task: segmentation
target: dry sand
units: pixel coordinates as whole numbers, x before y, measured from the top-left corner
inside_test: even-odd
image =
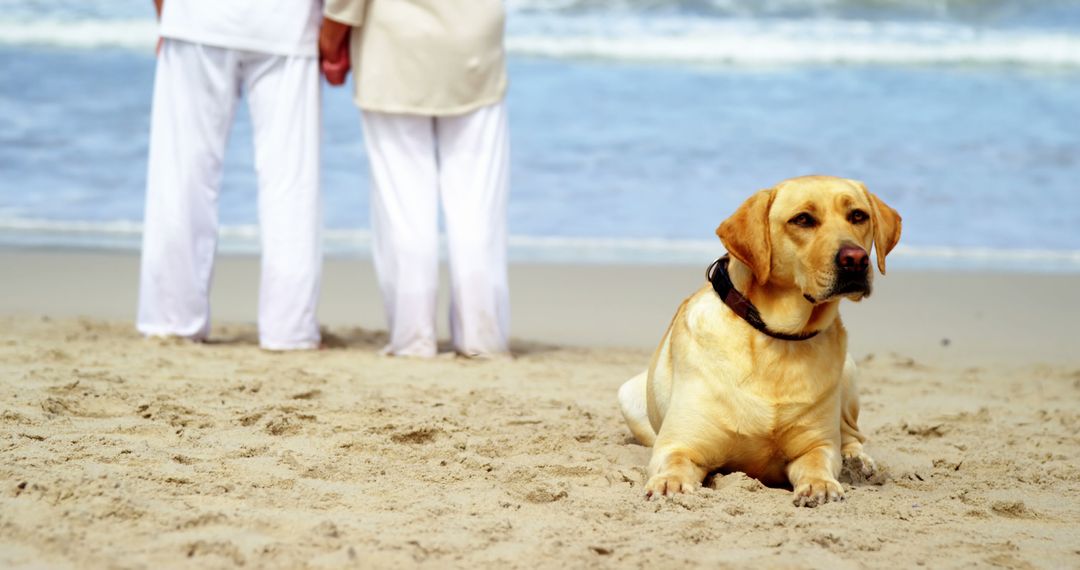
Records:
[[[617,385],[647,364],[650,341],[625,341],[631,348],[611,348],[604,323],[620,327],[611,335],[659,336],[676,303],[701,279],[676,268],[514,268],[516,335],[549,340],[561,327],[570,346],[519,341],[515,360],[480,362],[447,357],[424,361],[379,357],[381,334],[335,325],[322,352],[275,354],[258,350],[251,325],[217,326],[210,344],[143,340],[126,319],[134,290],[132,257],[0,251],[5,266],[0,329],[0,567],[96,568],[551,567],[931,567],[1080,568],[1080,361],[1075,339],[1058,337],[1076,315],[1076,301],[1059,302],[1077,285],[1077,276],[891,274],[866,306],[846,307],[862,367],[863,427],[888,477],[877,484],[848,482],[848,502],[797,510],[785,489],[768,489],[740,474],[719,475],[697,494],[646,503],[641,490],[649,450],[631,442],[614,402]],[[340,282],[346,262],[334,262],[327,273],[331,297],[349,288]],[[226,260],[218,274],[251,280],[245,260]],[[220,294],[227,316],[233,304],[253,300],[253,290]],[[1003,310],[995,299],[1003,290],[1016,298]],[[345,300],[330,298],[323,311],[349,306]],[[1002,350],[1012,334],[1025,350]],[[568,320],[566,302],[575,303],[577,322]],[[971,294],[941,299],[941,292],[966,290]],[[882,323],[878,314],[891,307],[898,314]],[[951,321],[925,317],[955,314]]]

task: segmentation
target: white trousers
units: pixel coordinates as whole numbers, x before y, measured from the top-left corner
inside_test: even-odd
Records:
[[[152,112],[137,329],[145,335],[205,339],[210,327],[209,293],[217,241],[218,221],[217,207],[226,142],[241,92],[246,92],[253,126],[262,258],[259,297],[259,335],[261,347],[273,350],[317,348],[320,339],[316,315],[321,269],[321,208],[319,186],[321,120],[319,71],[316,58],[281,56],[214,47],[167,39],[158,57]]]
[[[451,283],[450,326],[454,350],[468,356],[493,355],[508,352],[509,322],[509,296],[507,278],[507,201],[509,181],[509,137],[505,104],[501,102],[464,115],[440,117],[363,112],[363,122],[373,179],[371,199],[374,260],[389,323],[390,339],[384,351],[394,355],[429,356],[436,354],[436,310],[439,260],[438,209],[440,197],[445,217]]]

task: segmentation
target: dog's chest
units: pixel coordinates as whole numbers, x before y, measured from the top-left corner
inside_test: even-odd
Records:
[[[786,408],[810,405],[835,389],[841,377],[844,356],[842,352],[812,350],[812,345],[806,344],[784,350],[758,350],[753,357],[743,357],[736,365],[739,391],[747,394],[749,398],[758,401],[760,406]]]
[[[777,463],[781,466],[796,455],[803,439],[816,437],[839,426],[838,391],[842,368],[838,366],[809,366],[805,363],[796,361],[763,366],[748,371],[743,381],[726,395],[728,402],[724,407],[730,416],[736,439],[736,452],[732,457],[746,470],[760,472],[773,470]]]

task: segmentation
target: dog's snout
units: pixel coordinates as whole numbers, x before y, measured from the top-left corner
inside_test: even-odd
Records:
[[[869,266],[869,256],[864,248],[857,246],[842,246],[836,257],[836,264],[839,269],[846,271],[866,271]]]

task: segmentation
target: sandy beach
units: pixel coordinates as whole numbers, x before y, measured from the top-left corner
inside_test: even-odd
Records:
[[[796,509],[787,490],[767,488],[741,474],[717,474],[697,494],[646,503],[641,492],[649,450],[632,442],[615,403],[615,389],[644,366],[679,301],[702,283],[704,266],[523,265],[511,267],[515,359],[476,362],[445,355],[427,362],[380,357],[382,314],[369,262],[328,259],[321,312],[327,348],[316,352],[280,354],[261,351],[255,342],[256,258],[222,258],[215,276],[213,341],[205,344],[141,339],[132,328],[139,260],[131,253],[0,249],[0,456],[0,568],[219,568],[558,567],[961,568],[1080,568],[1080,359],[1075,338],[1077,275],[890,271],[867,302],[842,308],[854,355],[861,364],[862,424],[885,476],[872,482],[844,480],[849,500],[815,509]]]

